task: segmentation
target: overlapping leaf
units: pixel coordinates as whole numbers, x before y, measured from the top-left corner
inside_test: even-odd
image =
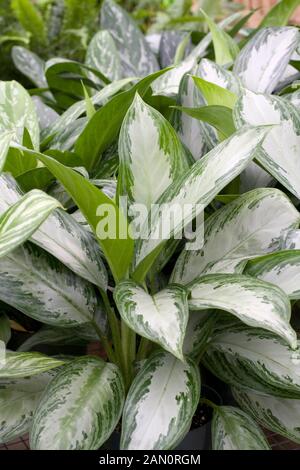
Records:
[[[281,97],[267,95],[257,94],[246,89],[236,105],[234,112],[234,116],[237,127],[245,125],[257,125],[272,124],[274,125],[262,145],[262,149],[257,153],[256,157],[263,167],[291,192],[299,198],[300,196],[300,182],[298,177],[300,166],[299,150],[300,146],[300,115],[296,108]]]
[[[132,202],[142,204],[149,210],[162,194],[187,168],[185,161],[185,153],[177,136],[171,125],[158,111],[144,103],[137,94],[123,121],[119,139],[119,154],[120,158],[119,181],[121,194],[128,194]]]
[[[232,274],[213,274],[200,277],[189,285],[191,295],[189,301],[189,307],[195,310],[209,308],[214,308],[227,311],[238,317],[242,321],[251,327],[263,328],[279,335],[293,348],[297,347],[297,339],[296,334],[289,324],[291,314],[290,303],[288,298],[283,291],[276,286],[248,276]]]
[[[73,217],[63,211],[55,211],[40,227],[31,237],[31,241],[38,245],[50,253],[58,259],[70,269],[80,276],[95,284],[105,290],[107,286],[107,277],[106,270],[101,259],[101,253],[98,244],[91,234],[86,231],[81,225],[75,221]],[[4,211],[13,204],[17,203],[23,195],[20,189],[13,178],[8,175],[0,175],[0,210]]]
[[[101,28],[109,31],[116,44],[117,49],[120,53],[120,57],[123,71],[123,76],[145,76],[150,74],[159,69],[158,63],[154,55],[150,49],[141,31],[125,10],[124,10],[112,0],[105,0],[102,6],[101,13]]]
[[[263,433],[252,418],[247,414],[238,408],[230,406],[221,406],[215,408],[213,413],[212,428],[212,450],[269,450],[270,447]]]
[[[124,399],[124,387],[121,373],[115,365],[106,363],[98,358],[88,356],[77,359],[62,367],[58,373],[45,390],[34,414],[33,423],[30,433],[30,445],[32,449],[41,450],[97,450],[108,438],[118,423],[122,410]]]
[[[281,245],[281,237],[285,231],[298,226],[299,222],[299,213],[284,194],[278,190],[265,188],[251,191],[239,197],[216,212],[205,221],[204,228],[204,240],[202,250],[183,250],[176,263],[172,276],[172,282],[185,284],[192,281],[201,274],[216,273],[237,272],[243,269],[244,261],[279,249]],[[203,228],[199,227],[199,237]]]
[[[276,396],[290,398],[300,398],[300,381],[299,360],[300,356],[299,349],[295,350],[290,349],[283,340],[269,332],[241,325],[225,325],[213,337],[203,357],[203,363],[217,376],[227,383],[243,388],[251,388],[255,390],[269,393]]]
[[[250,262],[246,269],[246,273],[273,284],[279,287],[288,295],[290,299],[300,299],[300,289],[299,285],[300,281],[300,250],[287,250],[268,255]]]
[[[40,190],[32,190],[32,191],[23,196],[20,200],[0,216],[0,257],[3,257],[27,240],[47,218],[52,211],[60,206],[60,203],[55,199]]]
[[[178,285],[170,285],[163,290],[152,296],[145,292],[144,289],[132,281],[125,281],[117,285],[114,295],[115,300],[122,318],[128,325],[132,329],[142,336],[147,338],[159,344],[165,349],[173,354],[181,360],[183,360],[183,344],[188,318],[187,289]]]
[[[200,385],[199,368],[189,359],[187,363],[183,363],[167,352],[157,351],[147,361],[132,383],[125,404],[122,422],[121,449],[132,450],[165,450],[174,448],[188,430],[192,418],[197,407],[200,396]]]
[[[158,201],[159,207],[156,212],[151,214],[151,224],[146,223],[144,231],[141,236],[141,240],[137,247],[135,263],[139,273],[147,269],[152,260],[150,256],[152,251],[160,249],[163,239],[168,239],[174,234],[178,233],[195,217],[204,209],[220,190],[239,174],[252,159],[255,151],[265,136],[267,130],[263,128],[242,129],[230,138],[220,144],[203,158],[195,163],[179,180],[169,187]],[[170,212],[177,208],[172,224],[166,224],[164,220],[170,220]]]
[[[268,27],[260,30],[254,36],[243,48],[236,59],[233,71],[241,80],[244,86],[248,89],[258,93],[270,93],[275,89],[278,82],[283,74],[298,43],[299,39],[299,34],[296,28],[291,27],[277,28]]]
[[[1,283],[0,288],[0,299],[19,310],[28,316],[47,324],[59,327],[71,327],[91,322],[100,309],[102,321],[102,330],[105,330],[106,318],[103,308],[97,299],[94,286],[69,270],[50,255],[31,244],[27,244],[18,248],[1,259],[0,268]]]
[[[299,428],[300,412],[299,399],[292,399],[280,397],[276,397],[269,394],[249,389],[241,389],[233,386],[232,390],[234,398],[242,408],[258,422],[263,426],[295,442],[300,443],[300,432]]]

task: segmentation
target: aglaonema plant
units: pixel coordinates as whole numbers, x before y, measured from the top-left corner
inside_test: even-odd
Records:
[[[0,318],[1,361],[0,372],[0,441],[7,442],[30,431],[30,449],[97,449],[104,445],[116,429],[120,436],[120,449],[175,449],[188,433],[198,407],[202,402],[212,408],[212,449],[269,449],[260,424],[299,443],[300,393],[299,347],[292,314],[299,298],[300,259],[298,166],[300,131],[299,111],[293,89],[297,58],[299,31],[293,27],[262,28],[244,44],[233,42],[232,37],[206,17],[211,33],[172,69],[159,70],[158,61],[129,17],[123,16],[128,28],[121,28],[123,10],[106,0],[102,18],[110,32],[106,39],[113,45],[116,37],[121,37],[109,75],[111,83],[104,83],[97,54],[90,52],[89,79],[82,88],[79,77],[72,78],[85,99],[74,101],[63,113],[51,115],[46,125],[38,118],[31,96],[17,82],[1,82],[0,147],[0,296],[2,311]],[[231,387],[236,405],[216,403],[203,398],[201,372],[204,367]],[[37,353],[38,345],[84,345],[97,340],[103,349],[102,357]],[[33,319],[39,327],[15,352],[11,350],[12,313]],[[47,72],[57,86],[43,91],[43,100],[60,110],[67,84]],[[203,57],[212,39],[216,61]],[[129,40],[134,40],[136,63],[130,57]],[[110,21],[117,7],[118,21],[113,25]],[[85,85],[92,83],[95,91],[90,94]]]

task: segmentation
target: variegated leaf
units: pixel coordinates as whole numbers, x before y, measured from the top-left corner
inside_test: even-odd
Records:
[[[61,366],[64,362],[60,360],[35,352],[14,352],[6,351],[4,359],[0,359],[0,379],[13,379],[27,377],[35,375]]]
[[[240,175],[240,193],[244,193],[253,189],[258,188],[262,188],[270,186],[274,186],[276,184],[276,180],[267,172],[256,163],[252,161]]]
[[[106,316],[101,305],[97,299],[94,286],[69,270],[50,255],[31,244],[27,244],[20,247],[1,259],[0,268],[0,299],[29,316],[46,324],[58,327],[71,327],[91,322],[100,309],[102,321],[102,331],[106,330]]]
[[[234,108],[234,115],[236,126],[240,127],[244,125],[274,125],[267,136],[262,145],[262,149],[257,153],[256,157],[263,167],[299,199],[300,197],[300,181],[298,177],[300,169],[300,115],[296,108],[281,97],[267,95],[257,94],[246,89]]]
[[[11,131],[14,133],[14,138],[18,143],[22,144],[24,131],[26,127],[30,137],[34,148],[38,151],[39,145],[39,128],[38,121],[34,105],[28,92],[16,81],[7,81],[9,82],[0,81],[0,132]]]
[[[212,311],[205,311],[194,311],[190,313],[183,346],[183,350],[184,354],[190,357],[195,360],[204,352],[206,347],[209,342],[212,335],[213,329],[217,319],[217,315]]]
[[[298,43],[299,39],[299,34],[296,28],[290,27],[270,27],[259,30],[240,52],[235,62],[233,71],[241,80],[244,86],[250,90],[260,93],[270,93],[275,89],[278,82],[283,74]]]
[[[47,218],[53,210],[61,206],[58,201],[40,190],[32,190],[21,198],[17,203],[12,206],[0,216],[0,257],[3,257],[27,240]]]
[[[183,284],[193,281],[197,277],[203,274],[216,273],[231,273],[240,271],[244,267],[245,261],[279,249],[281,245],[281,236],[285,231],[298,226],[300,221],[299,214],[287,197],[280,191],[276,189],[256,189],[241,196],[217,211],[206,220],[204,226],[204,242],[201,250],[183,250],[177,261],[171,278],[173,282]]]
[[[31,241],[44,249],[57,258],[70,269],[80,276],[105,290],[107,286],[107,276],[106,269],[101,258],[101,251],[98,244],[91,233],[90,233],[70,215],[64,211],[58,210],[51,214],[48,218],[36,232],[31,236]],[[13,204],[20,200],[23,194],[13,178],[8,175],[0,175],[0,211],[4,211]]]
[[[156,95],[171,96],[175,96],[178,94],[180,83],[185,74],[189,73],[193,68],[196,64],[196,58],[190,55],[180,63],[170,70],[169,70],[164,74],[160,77],[155,80],[152,85],[153,94]],[[206,51],[207,43],[204,44]]]
[[[102,30],[95,34],[89,44],[86,55],[86,65],[97,70],[103,74],[112,81],[119,80],[122,74],[121,70],[121,66],[120,57],[113,38],[109,32],[110,31]],[[94,75],[96,83],[100,81]]]
[[[132,202],[142,204],[149,210],[152,204],[156,202],[167,187],[177,179],[187,168],[184,151],[174,130],[167,120],[156,110],[145,103],[137,94],[123,121],[119,139],[120,173],[120,189],[122,194],[128,194]]]
[[[140,335],[149,339],[159,344],[166,350],[170,352],[183,361],[183,354],[182,350],[184,337],[188,319],[187,291],[184,287],[177,285],[170,285],[161,291],[152,296],[146,292],[139,285],[132,281],[124,281],[118,284],[114,292],[114,298],[122,318],[128,325],[132,329]]]
[[[252,159],[255,152],[268,131],[264,128],[253,128],[241,130],[228,139],[224,141],[200,160],[195,163],[181,178],[168,188],[159,200],[156,212],[151,214],[151,223],[149,229],[147,222],[141,234],[141,239],[137,246],[135,263],[137,267],[155,249],[161,245],[162,240],[170,238],[174,234],[178,234],[195,217],[202,212],[219,191],[238,175]],[[164,220],[170,220],[170,214],[174,212],[176,207],[176,213],[173,219],[173,224],[166,224]],[[143,265],[138,268],[143,270]]]
[[[252,418],[243,411],[235,407],[229,406],[222,406],[214,408],[212,423],[212,450],[270,450],[270,447],[263,433]]]
[[[60,117],[58,113],[53,109],[49,106],[44,103],[42,99],[38,96],[33,96],[32,98],[35,108],[38,119],[40,130],[42,131],[53,125]]]
[[[178,94],[180,83],[185,74],[190,72],[196,65],[200,58],[201,58],[207,53],[207,49],[211,42],[211,33],[208,33],[183,61],[154,81],[152,87],[155,95],[162,95],[173,96]],[[223,28],[223,29],[233,24],[240,17],[240,13],[236,13],[226,18],[219,23],[218,22],[218,27]]]
[[[177,50],[180,45],[185,38],[187,33],[183,31],[173,30],[167,30],[162,32],[160,41],[159,46],[159,61],[162,68],[165,68],[173,65]]]
[[[190,290],[189,307],[193,310],[212,308],[226,311],[231,313],[249,326],[266,329],[280,336],[293,348],[297,348],[297,339],[296,334],[289,324],[291,313],[290,303],[288,298],[282,290],[273,285],[254,278],[250,276],[231,274],[213,274],[200,277],[188,286]]]
[[[30,433],[30,449],[41,450],[97,450],[108,438],[119,421],[124,401],[124,386],[121,374],[117,366],[105,362],[98,358],[86,356],[75,360],[62,367],[58,373],[45,390],[34,414],[33,423]]]
[[[16,68],[23,74],[30,79],[32,83],[36,85],[37,88],[48,88],[48,84],[45,75],[45,62],[41,58],[31,51],[21,46],[14,46],[12,49],[12,59]]]
[[[226,323],[213,337],[202,359],[204,365],[222,380],[234,386],[250,388],[279,396],[293,398],[300,398],[300,371],[299,366],[300,354],[299,341],[297,350],[290,349],[282,339],[266,331],[239,324],[228,327]]]
[[[234,74],[223,67],[208,59],[205,58],[200,61],[198,72],[196,76],[200,77],[204,80],[215,84],[237,95],[240,93],[240,84],[238,79]],[[212,103],[215,104],[220,104],[218,103]],[[222,104],[226,106],[223,102]]]
[[[40,398],[42,392],[56,373],[56,368],[47,372],[21,379],[9,380],[0,380],[0,443],[10,442],[18,437],[23,436],[28,432],[32,421],[33,414]]]
[[[206,125],[202,122],[194,118],[179,110],[174,110],[174,113],[172,117],[172,122],[183,144],[188,148],[195,160],[199,159],[206,153],[207,147],[207,140],[205,137]],[[199,91],[195,86],[192,76],[186,75],[182,79],[179,87],[178,96],[178,104],[184,107],[193,108],[205,105],[204,104],[204,100]],[[192,74],[197,75],[198,65],[191,70]]]
[[[109,31],[116,44],[117,49],[120,53],[120,57],[123,70],[123,76],[146,76],[158,70],[159,68],[158,63],[143,35],[139,28],[126,11],[123,9],[112,0],[105,0],[102,5],[101,12],[101,28]]]
[[[286,95],[283,95],[283,98],[288,100],[289,101],[299,110],[300,110],[300,90],[298,90],[294,92]]]
[[[300,299],[300,250],[287,251],[278,252],[259,258],[250,262],[246,269],[246,273],[270,283],[271,283],[279,287],[288,295],[290,299]]]
[[[280,249],[285,250],[300,250],[300,229],[291,229],[284,232],[283,233],[281,239]]]
[[[72,123],[78,119],[82,115],[86,112],[86,104],[85,100],[80,100],[75,103],[66,110],[58,119],[55,123],[43,132],[44,143],[50,138],[56,135],[56,140],[60,134],[72,125]],[[125,79],[119,80],[106,86],[96,93],[91,97],[91,101],[94,106],[98,105],[103,105],[115,94],[128,84],[134,80],[131,78],[127,78]]]
[[[14,136],[14,132],[1,132],[0,137],[0,174],[5,164],[10,145],[11,142]]]
[[[241,389],[233,386],[232,390],[234,398],[243,409],[264,427],[295,442],[300,443],[300,429],[299,425],[300,417],[300,400],[278,397],[248,389]]]
[[[200,396],[200,380],[198,367],[190,360],[184,363],[165,351],[156,351],[146,362],[134,380],[128,393],[124,409],[122,422],[121,449],[132,450],[166,450],[174,448],[185,431],[187,431],[198,404]]]

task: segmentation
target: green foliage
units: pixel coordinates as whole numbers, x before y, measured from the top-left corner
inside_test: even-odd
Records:
[[[246,20],[237,14],[217,22],[222,2],[198,2],[203,11],[192,9],[192,1],[124,2],[126,11],[113,0],[103,1],[99,31],[99,1],[43,0],[33,2],[13,0],[9,16],[14,33],[12,58],[17,70],[30,80],[29,92],[15,80],[0,83],[0,442],[7,442],[29,432],[31,449],[98,450],[120,424],[122,450],[174,450],[189,431],[199,400],[212,408],[212,448],[220,450],[269,449],[260,424],[299,443],[300,353],[298,310],[300,271],[300,163],[300,104],[298,87],[299,29],[284,26],[295,2],[282,0],[264,21],[281,27],[263,27],[240,39]],[[207,400],[201,387],[201,364],[233,389],[236,408]],[[101,359],[84,354],[90,341],[101,347]],[[164,33],[147,37],[141,31],[149,28]],[[37,352],[41,346],[51,348],[48,355]],[[16,340],[15,329],[25,337]],[[138,25],[127,12],[139,17]],[[2,49],[10,42],[2,37]]]

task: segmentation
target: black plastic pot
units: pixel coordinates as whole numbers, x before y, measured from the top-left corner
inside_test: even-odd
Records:
[[[202,426],[189,431],[181,443],[177,446],[175,450],[207,450],[211,448],[211,420]],[[218,392],[211,387],[207,385],[202,385],[201,392],[201,397],[206,398],[219,405],[223,403],[222,399]],[[102,449],[107,450],[118,450],[120,447],[120,432],[114,432],[111,436],[109,440],[105,443]]]

